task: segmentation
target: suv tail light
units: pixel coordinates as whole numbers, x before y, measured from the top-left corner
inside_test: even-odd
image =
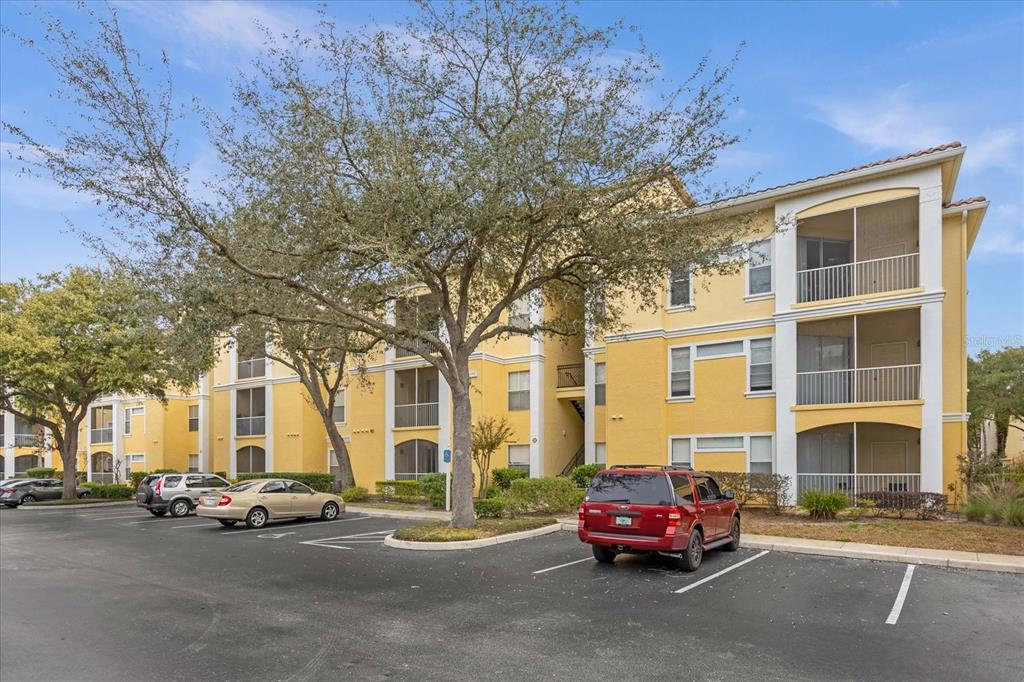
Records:
[[[222,495],[218,504],[218,506],[226,506],[230,504],[232,500],[231,496]]]
[[[579,520],[583,520],[585,516],[585,514],[584,505],[581,504],[578,508],[578,518]]]
[[[681,525],[682,517],[681,510],[677,507],[672,507],[668,510],[667,519],[667,525],[670,527],[677,527]]]
[[[154,487],[154,496],[160,496],[162,488],[162,477],[157,479],[157,481]]]

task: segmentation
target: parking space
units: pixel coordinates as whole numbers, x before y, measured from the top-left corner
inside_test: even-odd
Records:
[[[1024,664],[1024,581],[1020,576],[969,572],[899,564],[745,550],[708,553],[698,573],[679,572],[662,556],[620,556],[613,565],[598,564],[570,532],[468,551],[412,552],[384,547],[383,536],[405,522],[346,513],[336,521],[280,522],[258,530],[227,528],[202,518],[156,518],[130,507],[72,510],[5,510],[0,513],[1,662],[13,679],[109,679],[137,675],[131,661],[143,660],[170,679],[323,679],[334,678],[383,679],[576,678],[586,670],[599,677],[671,675],[684,678],[845,679],[955,678],[1020,679]],[[71,669],[48,652],[71,646],[77,664]]]

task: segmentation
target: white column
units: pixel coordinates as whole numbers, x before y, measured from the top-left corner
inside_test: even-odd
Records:
[[[210,384],[209,375],[205,373],[200,376],[198,387],[198,404],[199,420],[198,443],[199,469],[204,472],[211,472],[213,467],[212,454],[210,447]]]
[[[451,417],[452,409],[450,388],[443,376],[438,372],[438,421],[439,425],[438,442],[438,458],[439,472],[446,472],[452,467],[443,461],[443,450],[452,448],[451,435]]]
[[[4,425],[4,446],[3,450],[4,466],[4,476],[8,478],[13,477],[15,469],[15,433],[16,423],[15,414],[8,412],[2,412],[2,417]]]
[[[776,425],[776,443],[777,473],[790,477],[792,482],[789,493],[791,502],[795,502],[797,466],[797,435],[795,429],[795,415],[790,409],[796,402],[797,323],[791,320],[777,322],[775,333]]]
[[[112,442],[113,446],[112,459],[114,480],[118,480],[124,469],[124,437],[123,433],[124,425],[124,407],[122,399],[119,397],[113,400],[113,438]]]
[[[942,280],[942,195],[941,178],[937,167],[934,172],[933,186],[921,186],[919,210],[919,242],[921,286],[927,291],[934,291],[943,289]]]
[[[237,422],[236,418],[237,412],[237,388],[231,388],[229,392],[230,399],[229,412],[229,478],[235,478],[237,475],[237,435],[236,431],[237,427]]]
[[[394,429],[395,397],[395,370],[389,366],[384,372],[384,458],[385,480],[394,480],[395,472]],[[393,351],[388,351],[385,358],[390,361]]]
[[[921,330],[921,390],[924,403],[922,407],[922,425],[920,437],[920,456],[921,488],[922,492],[942,492],[943,462],[943,437],[942,404],[943,391],[942,376],[942,303],[938,301],[922,305],[920,314]]]
[[[775,218],[779,230],[774,237],[774,253],[775,309],[778,313],[789,309],[797,301],[796,281],[797,263],[797,236],[796,221],[793,214],[777,207]]]
[[[266,471],[271,472],[275,471],[274,462],[274,432],[273,385],[268,383],[264,386],[265,396],[265,465]]]
[[[540,333],[532,335],[530,347],[531,351],[530,370],[530,427],[531,434],[530,451],[530,468],[532,477],[544,477],[544,365],[543,361],[544,341]],[[539,303],[539,297],[535,296],[531,302],[530,313],[534,324],[541,324],[543,312]]]
[[[595,462],[595,426],[596,422],[595,413],[595,359],[591,352],[584,355],[585,390],[584,400],[585,404],[584,434],[585,440],[585,463],[590,464]]]

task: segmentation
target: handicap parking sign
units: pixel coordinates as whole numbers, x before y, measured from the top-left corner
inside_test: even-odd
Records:
[[[444,449],[443,452],[443,462],[446,463],[450,463],[451,461],[451,450],[449,449]]]

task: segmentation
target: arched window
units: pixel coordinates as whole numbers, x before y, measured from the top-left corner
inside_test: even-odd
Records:
[[[41,457],[34,455],[24,455],[15,457],[15,469],[14,476],[19,477],[27,475],[27,471],[32,468],[41,467],[43,463],[43,461]]]
[[[245,446],[237,450],[236,457],[236,473],[257,473],[266,471],[266,454],[263,448],[256,446]]]
[[[108,484],[114,483],[113,455],[109,452],[103,451],[92,453],[90,460],[90,481]]]
[[[438,471],[438,445],[430,441],[417,439],[403,442],[395,446],[395,480],[416,480],[424,475]]]

